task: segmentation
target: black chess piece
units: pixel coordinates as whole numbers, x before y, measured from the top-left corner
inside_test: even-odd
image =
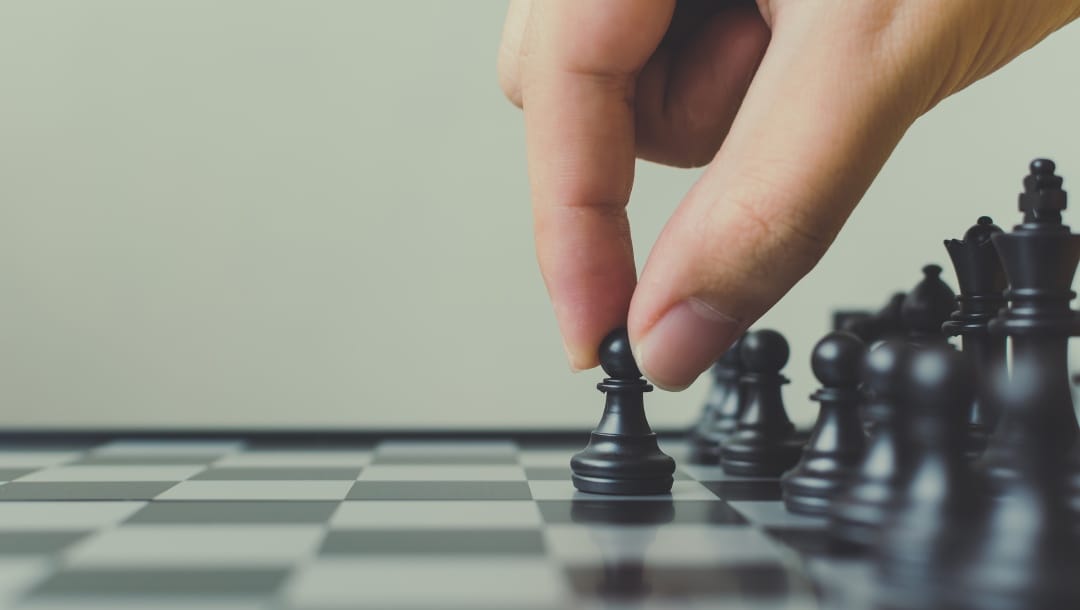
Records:
[[[815,345],[811,360],[812,371],[823,386],[810,397],[820,403],[819,415],[798,465],[784,475],[781,481],[785,506],[791,512],[810,515],[825,515],[834,497],[852,477],[866,449],[866,442],[858,412],[863,396],[859,389],[861,370],[866,351],[865,344],[856,335],[842,331],[835,331],[828,334]]]
[[[941,328],[955,310],[957,305],[955,293],[940,277],[943,268],[933,263],[922,268],[923,278],[905,297],[901,306],[901,314],[907,340],[914,345],[924,345],[946,343],[946,338]]]
[[[990,331],[1008,336],[1011,340],[1013,367],[1021,366],[1037,374],[1036,383],[1045,390],[1041,395],[1044,402],[1028,416],[1042,429],[1041,439],[1052,446],[1062,461],[1077,439],[1079,429],[1073,404],[1068,366],[1068,339],[1080,333],[1080,319],[1068,304],[1076,295],[1071,286],[1080,257],[1080,237],[1063,224],[1061,214],[1067,207],[1067,193],[1062,189],[1063,179],[1055,174],[1053,161],[1038,159],[1030,164],[1030,173],[1024,180],[1025,191],[1019,196],[1019,206],[1024,215],[1022,224],[1015,226],[1012,232],[994,235],[992,239],[1008,278],[1009,290],[1004,294],[1010,305],[988,324]],[[1006,453],[1016,444],[1007,439],[1015,426],[1009,414],[1003,413],[984,456],[983,464],[992,477],[1008,477],[1015,473],[1015,458]]]
[[[1039,411],[1056,405],[1056,388],[1043,383],[1044,374],[1037,360],[1014,360],[1010,380],[1003,375],[995,393],[1003,411],[1001,416],[1010,423],[1010,433],[1000,438],[1011,446],[1002,454],[1009,456],[1016,476],[989,479],[993,488],[993,501],[982,502],[964,518],[970,531],[957,546],[952,567],[948,573],[951,594],[945,607],[966,610],[1019,610],[1051,608],[1080,608],[1080,534],[1074,513],[1069,505],[1069,470],[1059,448],[1046,439],[1046,416]]]
[[[861,338],[865,344],[870,345],[881,340],[903,336],[904,332],[904,326],[901,314],[901,309],[906,296],[904,292],[898,292],[891,295],[887,303],[878,311],[866,316],[851,315],[845,319],[838,320],[834,317],[835,329],[848,331]]]
[[[977,483],[964,452],[969,410],[975,394],[973,368],[966,357],[947,344],[921,348],[912,355],[906,366],[903,415],[910,433],[910,456],[900,477],[900,484],[888,509],[877,554],[880,608],[917,610],[942,607],[949,585],[948,568],[955,559],[953,554],[969,516],[986,495]]]
[[[721,451],[721,465],[727,474],[750,476],[778,476],[795,465],[800,456],[801,446],[793,425],[788,417],[782,400],[781,387],[789,381],[780,372],[790,356],[788,343],[781,334],[773,330],[756,330],[745,335],[740,352],[746,371],[741,380],[743,387],[745,404],[736,431],[724,445]]]
[[[720,358],[711,369],[713,383],[700,418],[688,436],[689,462],[696,464],[719,464],[722,444],[735,430],[743,403],[740,380],[745,371],[739,351],[742,339],[740,338]]]
[[[675,461],[660,450],[656,438],[647,421],[644,408],[643,394],[652,390],[652,386],[643,379],[632,354],[626,328],[613,330],[602,342],[598,353],[601,366],[608,376],[596,386],[606,397],[604,412],[597,428],[592,432],[588,445],[571,459],[572,480],[575,487],[581,491],[602,494],[631,495],[658,494],[671,492]]]
[[[945,240],[945,246],[953,263],[958,279],[960,294],[957,298],[959,307],[945,324],[943,330],[947,336],[961,336],[963,354],[968,358],[976,372],[976,396],[969,411],[968,424],[965,442],[968,457],[974,459],[981,455],[997,423],[998,415],[991,401],[983,397],[985,384],[980,381],[983,373],[992,374],[1006,369],[1006,341],[1003,335],[987,331],[989,323],[1005,305],[1004,292],[1007,286],[1007,278],[992,241],[993,236],[1004,232],[987,216],[982,216],[967,231],[962,240]]]
[[[907,363],[912,348],[903,340],[893,339],[876,344],[866,355],[862,372],[863,387],[867,401],[862,414],[874,423],[867,449],[852,479],[834,500],[829,510],[831,538],[838,543],[838,548],[866,548],[876,543],[878,534],[899,483],[899,475],[908,453],[910,433],[897,422],[902,403]]]

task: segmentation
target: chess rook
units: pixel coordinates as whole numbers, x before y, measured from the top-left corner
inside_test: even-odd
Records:
[[[652,390],[652,386],[643,379],[632,355],[626,329],[622,328],[611,332],[601,343],[599,357],[602,368],[609,376],[596,386],[606,397],[604,410],[599,426],[592,432],[588,446],[571,459],[572,480],[575,487],[582,491],[601,494],[632,495],[669,493],[673,483],[674,460],[659,449],[655,433],[651,430],[645,415],[643,394]]]
[[[1007,278],[991,238],[1004,232],[988,216],[982,216],[965,234],[962,240],[951,239],[944,242],[957,275],[960,293],[957,299],[959,306],[942,328],[947,336],[961,336],[963,352],[976,372],[976,394],[969,411],[965,445],[969,458],[978,457],[985,449],[989,438],[997,424],[998,414],[993,404],[985,395],[984,375],[994,375],[1006,369],[1006,341],[1003,334],[987,332],[989,323],[1005,305],[1004,292],[1007,286]]]

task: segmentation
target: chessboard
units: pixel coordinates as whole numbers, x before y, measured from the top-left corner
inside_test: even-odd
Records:
[[[578,492],[571,483],[570,458],[588,440],[581,435],[535,433],[404,436],[147,436],[8,436],[0,446],[0,608],[413,608],[688,608],[793,609],[843,606],[866,607],[867,561],[830,556],[823,520],[793,515],[783,508],[778,479],[726,476],[719,466],[696,466],[686,461],[686,446],[678,436],[661,436],[661,447],[679,461],[671,494],[647,496],[606,496]]]

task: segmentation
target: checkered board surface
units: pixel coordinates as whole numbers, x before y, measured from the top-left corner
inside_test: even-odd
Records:
[[[822,582],[854,578],[837,561],[817,556],[825,541],[820,521],[788,515],[780,504],[777,480],[727,477],[718,468],[688,465],[679,442],[663,444],[680,462],[671,496],[615,497],[576,493],[569,480],[568,459],[579,446],[541,441],[427,439],[374,441],[368,444],[286,443],[254,440],[122,439],[100,442],[0,442],[0,608],[528,608],[814,608],[832,604],[822,600]]]

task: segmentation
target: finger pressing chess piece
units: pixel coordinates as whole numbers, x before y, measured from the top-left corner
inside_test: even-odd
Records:
[[[581,491],[602,494],[631,495],[658,494],[671,492],[675,461],[660,450],[657,440],[646,419],[643,398],[644,393],[653,390],[652,386],[643,379],[632,354],[626,328],[614,330],[602,341],[599,352],[600,364],[609,377],[596,386],[606,397],[604,410],[600,423],[592,433],[588,446],[571,459],[572,480],[575,487]]]

